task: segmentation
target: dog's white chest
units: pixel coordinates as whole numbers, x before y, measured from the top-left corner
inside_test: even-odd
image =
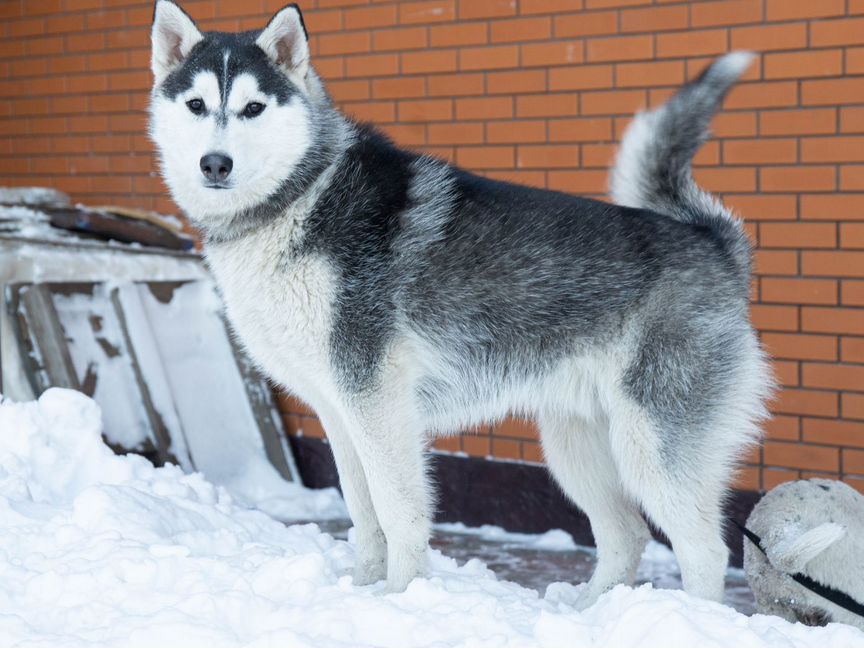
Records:
[[[290,248],[272,232],[263,232],[236,242],[209,246],[207,250],[208,261],[223,294],[228,318],[244,346],[255,361],[270,377],[308,401],[311,394],[326,391],[329,384],[329,354],[328,347],[334,286],[331,268],[324,257],[317,255],[290,257],[284,251]]]

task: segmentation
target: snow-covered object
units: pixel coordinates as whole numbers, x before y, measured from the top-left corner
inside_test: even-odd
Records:
[[[36,205],[65,206],[69,204],[69,198],[66,194],[55,189],[44,187],[0,187],[0,204],[11,205]]]
[[[855,625],[864,631],[864,618],[836,605],[794,581],[789,574],[801,573],[821,583],[840,590],[864,605],[864,497],[843,482],[821,479],[812,479],[784,483],[766,494],[755,507],[747,522],[747,528],[760,537],[765,554],[746,539],[744,547],[744,568],[759,610],[767,614],[775,614],[792,621],[797,620],[813,624],[828,621],[836,621]]]
[[[383,594],[383,584],[352,587],[353,546],[320,532],[314,524],[286,526],[259,512],[239,507],[226,491],[171,466],[157,469],[138,456],[115,456],[100,441],[100,412],[93,401],[75,392],[51,389],[35,403],[0,402],[0,644],[5,646],[124,647],[181,646],[188,648],[256,647],[473,646],[551,647],[612,646],[694,646],[864,648],[864,633],[838,623],[821,629],[791,624],[775,617],[746,617],[723,605],[696,600],[679,591],[618,587],[582,614],[567,603],[578,588],[557,584],[545,595],[497,579],[480,561],[470,561],[462,567],[434,550],[429,552],[430,577],[413,581],[403,594]],[[295,505],[300,508],[315,494],[298,487]]]

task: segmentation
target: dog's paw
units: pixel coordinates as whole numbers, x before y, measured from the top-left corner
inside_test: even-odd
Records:
[[[373,584],[386,579],[387,575],[386,561],[383,557],[379,559],[359,560],[355,566],[353,576],[353,584],[356,586],[363,586]]]

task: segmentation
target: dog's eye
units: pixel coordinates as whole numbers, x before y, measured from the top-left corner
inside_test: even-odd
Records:
[[[245,108],[243,112],[243,116],[249,118],[255,117],[259,115],[264,111],[265,105],[261,103],[257,102],[250,102]]]
[[[202,100],[197,98],[186,102],[186,104],[190,111],[194,114],[199,115],[203,112],[204,108],[204,104]]]

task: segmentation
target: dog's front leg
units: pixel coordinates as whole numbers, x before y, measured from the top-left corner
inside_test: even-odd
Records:
[[[353,581],[354,585],[368,585],[384,579],[387,574],[387,546],[385,537],[376,515],[363,467],[352,440],[340,416],[334,412],[328,412],[321,410],[319,415],[331,446],[339,477],[341,489],[350,515],[355,528],[355,563]]]
[[[349,430],[364,471],[377,518],[386,537],[387,555],[387,582],[389,591],[400,592],[423,570],[431,529],[432,497],[426,474],[423,431],[417,420],[392,400],[376,399],[374,403],[366,403],[352,413]]]

